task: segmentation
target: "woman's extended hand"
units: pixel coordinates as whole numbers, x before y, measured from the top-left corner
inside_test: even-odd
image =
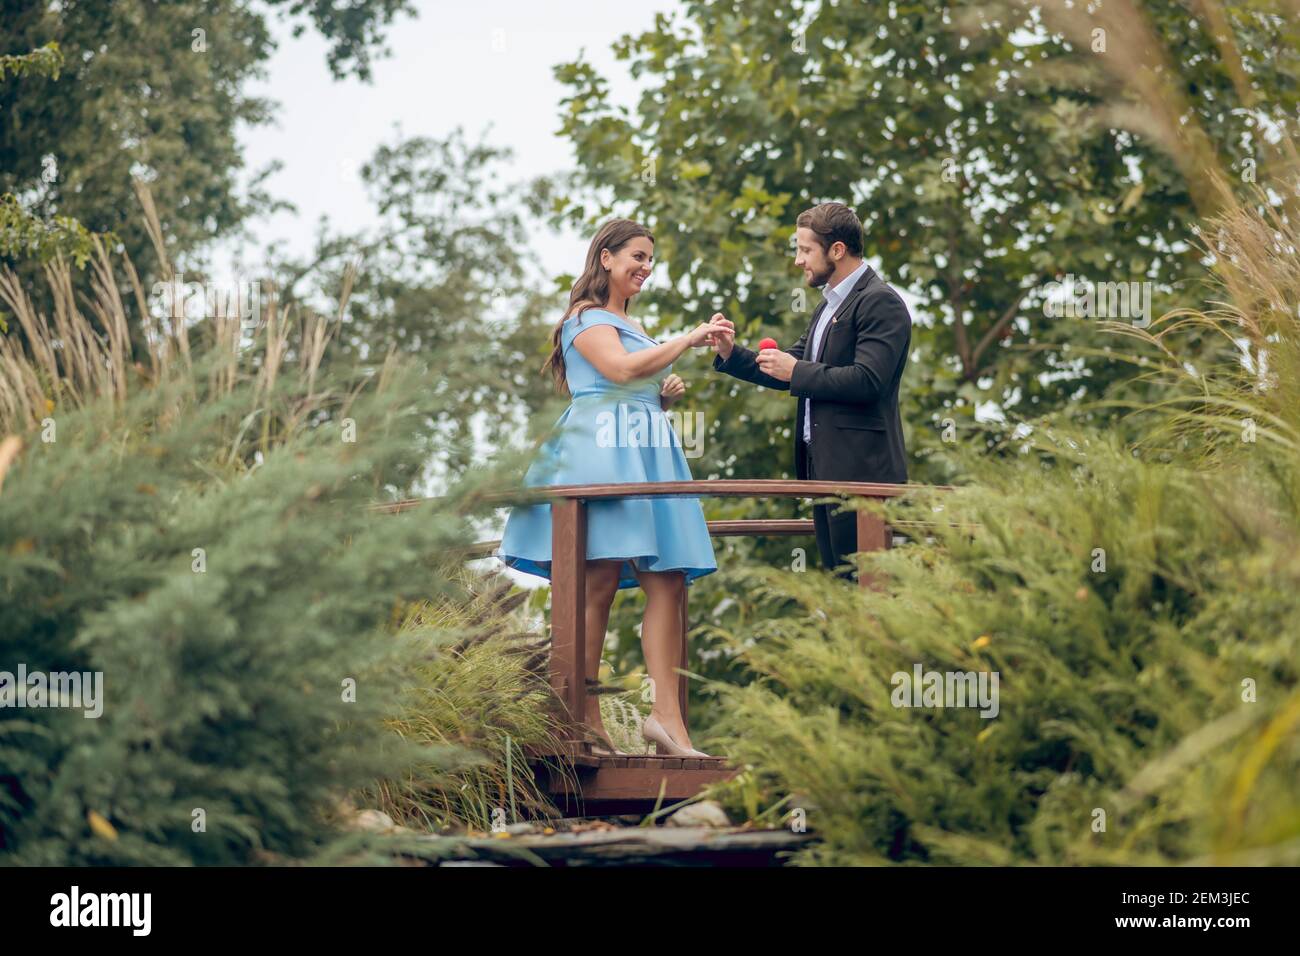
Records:
[[[667,409],[684,395],[686,387],[684,382],[677,374],[669,374],[664,380],[660,392],[662,408]]]
[[[714,344],[720,331],[719,327],[710,321],[702,324],[687,334],[690,347],[700,347]]]

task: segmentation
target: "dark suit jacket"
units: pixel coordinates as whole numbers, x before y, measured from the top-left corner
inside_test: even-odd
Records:
[[[726,361],[715,355],[714,368],[748,382],[790,392],[799,398],[794,428],[796,474],[799,479],[807,479],[803,422],[805,400],[812,399],[811,446],[814,473],[818,480],[906,483],[908,473],[897,393],[910,348],[911,318],[901,297],[868,266],[823,334],[819,356],[804,358],[816,323],[827,303],[819,305],[806,332],[787,352],[798,359],[789,383],[768,376],[757,367],[756,353],[737,344]]]

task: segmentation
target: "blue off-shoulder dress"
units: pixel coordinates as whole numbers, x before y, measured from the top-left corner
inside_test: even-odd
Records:
[[[654,376],[626,385],[614,384],[599,373],[572,344],[579,333],[597,325],[614,326],[626,351],[638,351],[659,344],[623,319],[602,309],[590,309],[565,321],[561,337],[567,380],[572,399],[525,475],[524,486],[675,481],[691,480],[692,476],[679,439],[661,408],[659,392],[671,366]],[[587,503],[587,560],[622,559],[619,589],[639,586],[632,569],[654,572],[684,570],[687,583],[717,570],[713,547],[698,498],[658,498],[594,500]],[[496,557],[514,569],[550,579],[551,573],[551,519],[549,503],[517,507],[511,510]]]

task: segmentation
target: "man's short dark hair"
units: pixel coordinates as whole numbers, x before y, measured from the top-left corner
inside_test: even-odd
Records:
[[[828,252],[831,245],[838,241],[843,242],[849,256],[861,257],[863,250],[863,229],[860,221],[851,208],[839,202],[826,202],[813,207],[801,213],[797,218],[796,226],[811,229],[818,237],[823,250]]]

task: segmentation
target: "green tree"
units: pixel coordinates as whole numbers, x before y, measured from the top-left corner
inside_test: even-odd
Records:
[[[199,250],[210,240],[236,231],[251,215],[282,207],[261,186],[274,167],[256,172],[245,191],[237,183],[244,161],[235,136],[238,124],[265,124],[272,116],[273,102],[244,92],[274,51],[266,6],[240,0],[153,3],[142,0],[51,5],[40,0],[0,1],[0,55],[26,54],[44,43],[55,42],[64,59],[58,75],[33,73],[0,86],[0,192],[14,192],[29,213],[43,220],[68,215],[95,232],[114,231],[151,284],[152,243],[134,215],[133,175],[149,181],[168,225],[168,246],[179,256]],[[345,5],[301,0],[272,0],[270,8],[295,21],[297,33],[309,22],[332,43],[328,61],[334,75],[369,79],[371,60],[384,25],[411,8],[408,0],[369,0]],[[40,289],[35,268],[19,263],[29,286]]]
[[[722,0],[689,3],[679,20],[660,15],[653,30],[620,40],[615,52],[646,87],[634,112],[612,105],[605,80],[582,59],[556,68],[567,88],[561,127],[578,152],[577,195],[556,208],[577,221],[590,221],[613,209],[649,222],[670,278],[649,297],[662,322],[677,325],[725,309],[750,343],[769,332],[785,345],[801,335],[817,302],[791,268],[793,217],[814,202],[837,198],[853,206],[864,221],[867,256],[882,264],[884,277],[917,296],[913,359],[903,392],[912,454],[923,460],[935,447],[944,418],[964,429],[985,402],[1021,419],[1106,394],[1128,369],[1107,359],[1094,322],[1046,317],[1048,284],[1070,273],[1093,281],[1153,282],[1156,309],[1186,302],[1187,287],[1205,276],[1204,262],[1187,241],[1198,209],[1211,195],[1192,167],[1162,152],[1161,128],[1134,129],[1133,98],[1118,107],[1107,99],[1117,59],[1148,63],[1156,51],[1126,44],[1126,33],[1114,29],[1085,45],[1029,3],[825,4],[800,0]],[[1141,2],[1155,32],[1181,55],[1171,70],[1210,153],[1245,174],[1268,156],[1260,121],[1286,122],[1296,115],[1299,58],[1276,4],[1232,4],[1218,19],[1171,0]],[[791,472],[788,399],[701,373],[691,394],[717,429],[703,465],[711,473],[746,476]],[[921,480],[943,478],[942,468],[913,468]]]
[[[92,234],[71,216],[56,216],[47,221],[29,213],[12,193],[2,193],[0,197],[0,258],[17,259],[28,258],[44,264],[60,254],[82,267],[91,254],[93,246]],[[57,79],[64,65],[64,59],[56,42],[51,42],[38,49],[26,54],[0,56],[0,84],[9,77],[40,76]],[[7,332],[7,323],[0,312],[0,333]],[[105,239],[112,241],[112,236],[105,235]]]
[[[0,82],[6,78],[6,74],[17,76],[34,74],[57,79],[64,64],[64,60],[56,42],[50,42],[31,53],[0,56]]]
[[[347,316],[328,362],[375,361],[389,352],[417,356],[438,370],[435,386],[447,402],[446,435],[454,452],[441,464],[455,472],[481,459],[486,447],[507,443],[524,430],[527,412],[546,408],[551,388],[539,373],[558,301],[541,274],[526,238],[527,192],[505,181],[503,168],[511,153],[482,141],[472,142],[458,129],[444,138],[414,137],[380,145],[360,170],[380,220],[376,228],[357,233],[335,234],[323,226],[309,259],[274,262],[272,268],[287,303],[300,302],[332,312],[333,296],[350,268],[360,262],[351,291]],[[446,361],[452,353],[473,356],[471,362]]]

